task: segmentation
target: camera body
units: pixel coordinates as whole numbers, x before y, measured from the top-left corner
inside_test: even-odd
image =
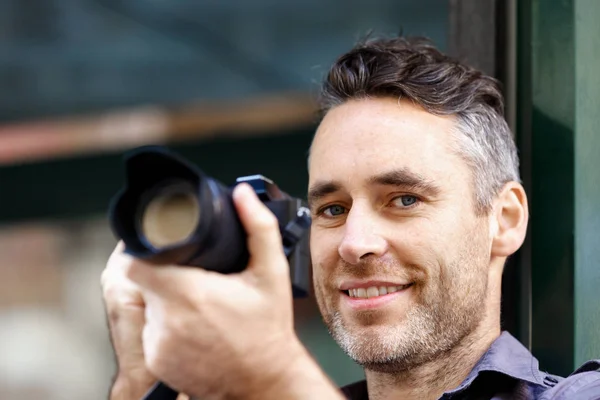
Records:
[[[232,188],[206,175],[196,166],[177,154],[161,146],[145,146],[127,153],[125,157],[126,184],[112,199],[109,210],[109,218],[112,230],[125,244],[125,252],[150,263],[159,265],[174,264],[185,266],[194,266],[226,274],[239,272],[246,268],[249,258],[246,242],[247,235],[239,219],[232,200]],[[294,297],[307,296],[310,285],[310,258],[308,236],[311,221],[310,213],[301,199],[292,197],[280,190],[274,182],[261,175],[238,177],[236,184],[243,182],[250,184],[260,199],[277,218],[282,238],[282,246],[289,262]]]

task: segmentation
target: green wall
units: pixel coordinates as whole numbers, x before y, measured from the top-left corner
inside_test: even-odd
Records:
[[[518,111],[519,125],[517,132],[530,200],[531,216],[528,244],[531,256],[531,348],[543,369],[565,376],[587,359],[600,357],[600,308],[596,293],[600,283],[600,143],[600,80],[597,75],[600,70],[600,26],[597,21],[600,10],[600,2],[593,0],[572,0],[560,1],[526,0],[519,3]]]
[[[575,46],[575,144],[575,254],[575,361],[578,365],[591,358],[600,358],[600,301],[599,297],[600,279],[600,77],[600,25],[598,21],[600,14],[600,0],[576,0],[574,12],[575,28],[574,36]]]

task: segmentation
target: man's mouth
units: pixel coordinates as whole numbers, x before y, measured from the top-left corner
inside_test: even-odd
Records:
[[[352,298],[370,298],[382,296],[409,288],[412,284],[412,283],[404,285],[388,286],[375,286],[356,288],[352,288],[344,291],[345,294]]]

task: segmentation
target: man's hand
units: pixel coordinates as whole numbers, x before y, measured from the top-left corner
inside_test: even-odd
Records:
[[[176,266],[151,266],[139,261],[125,260],[128,278],[140,287],[145,307],[146,324],[143,330],[143,349],[146,365],[151,373],[173,388],[204,400],[230,398],[259,399],[342,398],[323,374],[301,344],[294,331],[291,287],[288,262],[283,252],[277,220],[246,183],[235,187],[233,197],[238,213],[248,235],[247,244],[251,256],[248,267],[242,273],[226,275],[197,268]]]
[[[139,400],[157,380],[146,368],[142,343],[142,334],[145,323],[145,305],[139,288],[125,276],[125,272],[130,264],[136,261],[123,253],[123,244],[119,243],[109,260],[101,278],[104,299],[111,338],[117,359],[118,370],[114,384],[111,390],[110,400]]]

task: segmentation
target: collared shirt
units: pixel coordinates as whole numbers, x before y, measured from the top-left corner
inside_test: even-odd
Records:
[[[600,400],[600,360],[589,361],[584,364],[568,377],[564,378],[540,371],[537,359],[517,340],[507,332],[503,332],[492,344],[488,350],[477,363],[463,382],[456,388],[445,393],[440,400],[551,400]],[[349,400],[368,400],[367,386],[365,380],[345,387],[341,389]]]

